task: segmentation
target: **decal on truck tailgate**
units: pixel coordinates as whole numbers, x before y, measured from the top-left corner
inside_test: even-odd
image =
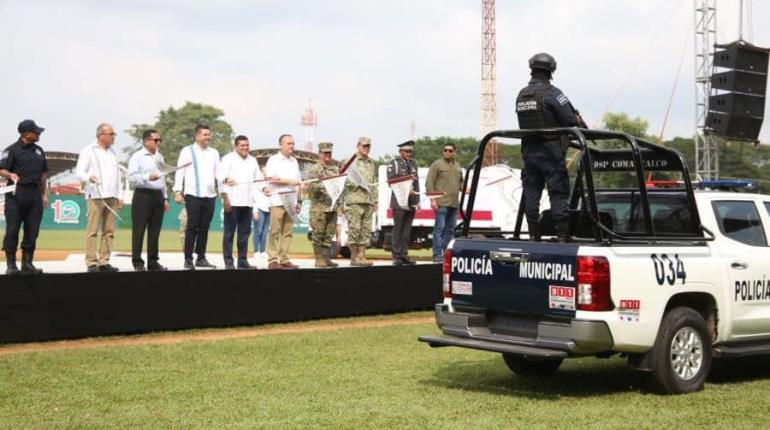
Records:
[[[552,309],[575,310],[575,288],[571,287],[554,285],[549,285],[549,307]]]

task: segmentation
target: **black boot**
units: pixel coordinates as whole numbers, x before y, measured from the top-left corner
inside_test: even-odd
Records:
[[[33,252],[29,252],[23,251],[22,254],[22,262],[21,273],[26,274],[37,275],[42,274],[42,270],[37,268],[32,264],[33,256]]]
[[[540,242],[541,240],[540,225],[539,227],[538,223],[534,223],[532,224],[528,224],[528,227],[530,235],[530,241]]]
[[[570,242],[571,238],[569,231],[568,222],[558,222],[555,226],[556,237],[557,241],[563,243]]]
[[[19,270],[16,263],[16,257],[15,253],[6,252],[6,260],[7,262],[6,275],[15,275],[19,274]]]

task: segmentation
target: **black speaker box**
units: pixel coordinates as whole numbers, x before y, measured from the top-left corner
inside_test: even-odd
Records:
[[[710,111],[707,116],[706,121],[706,129],[711,130],[713,133],[729,140],[756,141],[760,133],[763,117],[756,117],[737,115],[732,115],[720,112]]]
[[[714,66],[733,69],[749,71],[757,73],[768,73],[768,52],[762,48],[758,48],[748,44],[742,45],[736,43],[725,45],[726,49],[714,52]]]
[[[767,75],[763,74],[733,70],[726,72],[718,73],[711,75],[711,80],[712,88],[722,90],[760,95],[764,95],[766,91]]]
[[[709,97],[709,110],[735,115],[761,117],[764,115],[765,101],[765,97],[753,95],[734,93],[733,92]]]

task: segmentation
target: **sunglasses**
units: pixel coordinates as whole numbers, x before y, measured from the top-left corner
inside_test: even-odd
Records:
[[[369,144],[362,144],[361,146],[363,147],[370,148],[371,145]]]
[[[453,153],[456,150],[452,149],[443,149],[443,152]]]

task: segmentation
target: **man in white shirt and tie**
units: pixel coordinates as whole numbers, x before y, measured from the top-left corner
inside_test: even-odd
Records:
[[[166,177],[161,172],[159,166],[165,164],[163,156],[159,151],[159,147],[162,141],[158,132],[152,129],[143,131],[143,148],[133,154],[129,160],[127,176],[129,184],[134,187],[131,210],[132,224],[132,261],[135,271],[163,271],[167,269],[159,264],[158,245],[164,213],[169,207]],[[145,231],[147,231],[147,269],[141,257]]]
[[[109,264],[113,244],[116,215],[123,204],[123,189],[121,185],[117,156],[112,147],[114,143],[116,134],[111,124],[103,123],[97,127],[96,135],[97,140],[83,149],[80,153],[76,166],[76,173],[82,183],[86,184],[84,188],[87,205],[86,263],[88,272],[115,272],[119,270]],[[101,243],[97,254],[97,237],[101,229]]]
[[[295,141],[292,135],[284,134],[279,137],[279,152],[271,156],[266,163],[265,174],[270,181],[271,203],[270,220],[271,220],[267,251],[269,259],[268,269],[295,269],[299,267],[291,262],[288,257],[288,252],[292,241],[293,219],[289,211],[293,211],[297,215],[301,207],[301,197],[300,193],[301,177],[298,163],[293,154]]]
[[[184,147],[180,153],[178,160],[174,188],[176,203],[180,204],[184,203],[187,214],[187,227],[185,232],[184,255],[185,261],[183,268],[194,271],[196,267],[215,268],[206,258],[206,250],[209,227],[213,217],[217,192],[217,173],[219,165],[219,155],[216,149],[209,147],[211,136],[210,128],[204,124],[198,124],[195,129],[195,141],[192,145]],[[198,257],[193,265],[193,249]],[[180,168],[185,165],[189,167]]]
[[[258,190],[267,188],[265,182],[256,182],[264,179],[255,158],[249,154],[249,141],[246,136],[240,135],[234,139],[234,151],[222,157],[218,174],[224,213],[223,253],[226,269],[236,269],[232,253],[233,239],[237,229],[237,268],[244,270],[256,270],[255,266],[250,265],[248,261],[248,243],[254,207],[257,201]]]

